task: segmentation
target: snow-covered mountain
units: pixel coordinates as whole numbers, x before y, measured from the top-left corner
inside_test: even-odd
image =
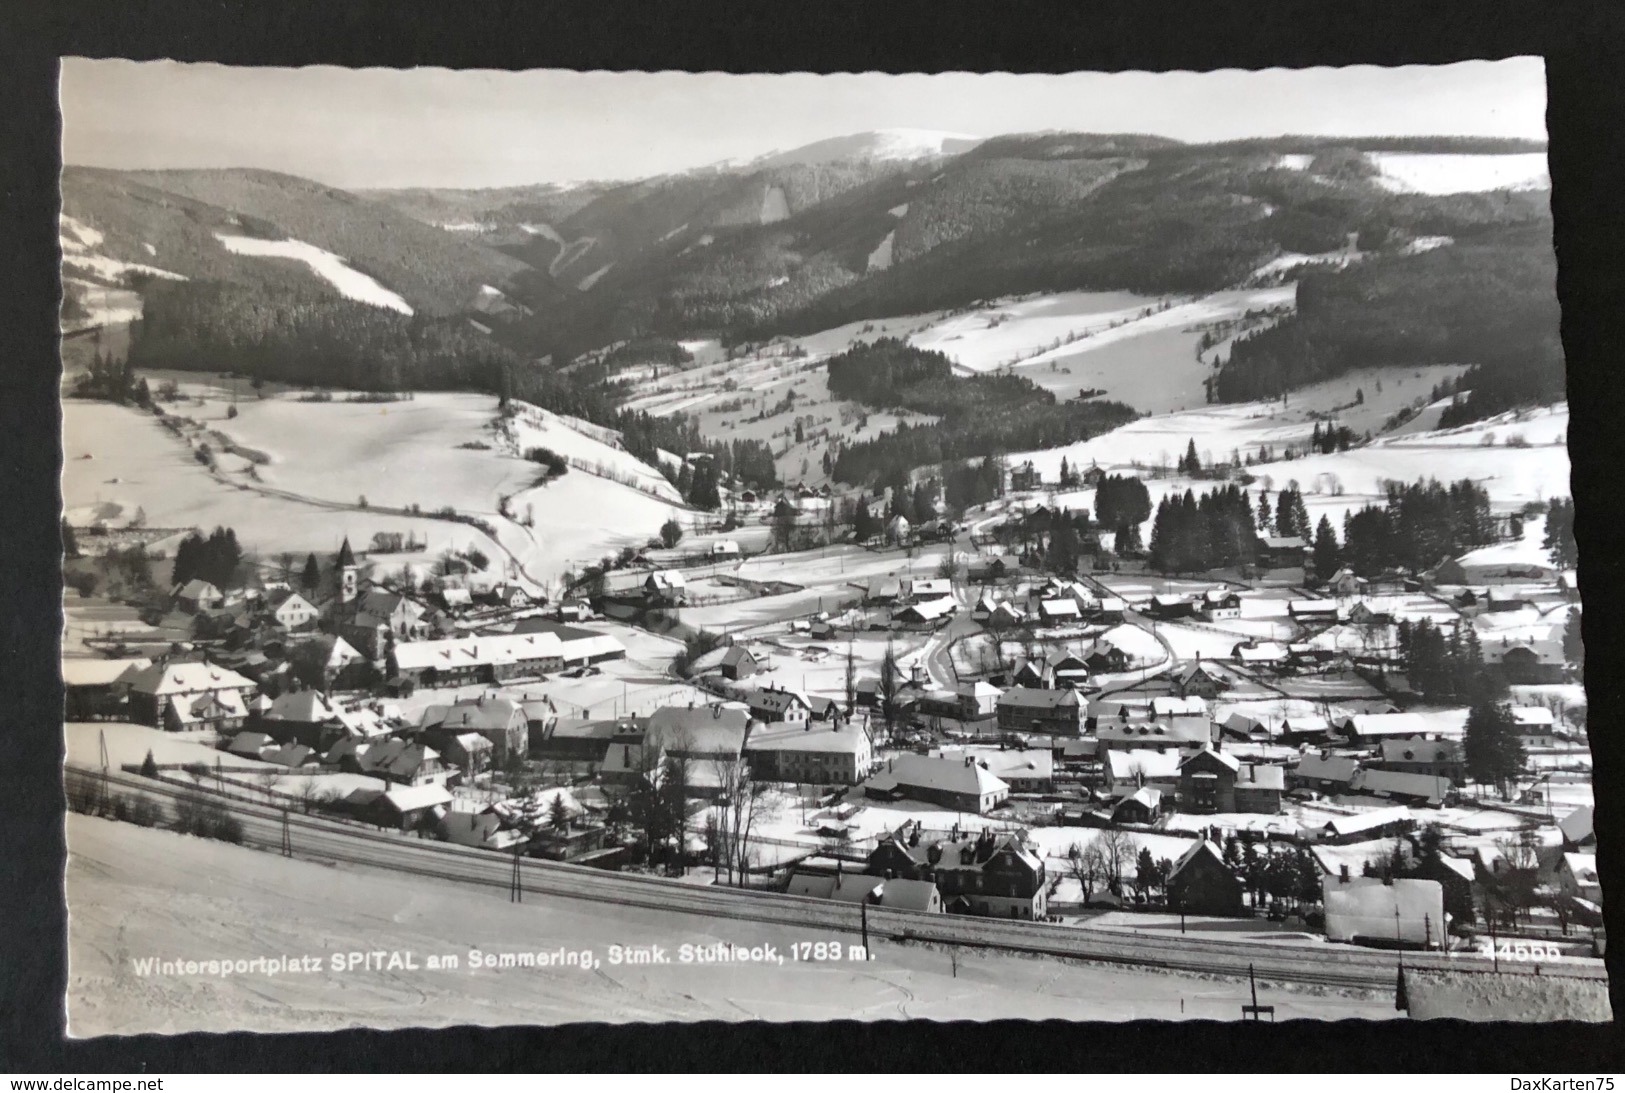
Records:
[[[752,167],[775,167],[859,160],[881,161],[918,159],[932,156],[953,155],[968,151],[984,139],[970,135],[928,129],[892,128],[834,137],[787,151],[770,153],[751,163]]]

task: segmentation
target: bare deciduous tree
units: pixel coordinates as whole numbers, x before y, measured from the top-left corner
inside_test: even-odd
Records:
[[[719,855],[728,883],[743,887],[747,878],[751,857],[751,840],[758,822],[772,816],[773,803],[766,793],[766,784],[754,780],[751,776],[748,761],[742,758],[719,758],[712,762],[717,784],[716,830],[719,842]]]

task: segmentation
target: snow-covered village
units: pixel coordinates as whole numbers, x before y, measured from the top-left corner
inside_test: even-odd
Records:
[[[1517,141],[1279,138],[1238,146],[1079,134],[888,130],[681,174],[662,183],[484,190],[355,188],[379,227],[356,229],[331,192],[274,172],[68,170],[63,181],[64,622],[72,1025],[76,1034],[486,1023],[851,1018],[1608,1019],[1584,654],[1544,154]],[[1149,225],[1162,215],[1165,170],[1227,202],[1215,221],[1247,246],[1173,276],[1160,252],[1094,273],[1092,251],[1027,242],[1022,276],[988,238],[1049,240],[1004,186],[1017,178],[1087,238],[1096,206]],[[463,954],[384,975],[153,979],[128,960],[226,960],[315,951]],[[815,267],[840,268],[845,289],[814,293]]]

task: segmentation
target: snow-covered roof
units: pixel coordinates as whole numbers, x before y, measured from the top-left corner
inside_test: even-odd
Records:
[[[933,756],[963,762],[967,755],[1003,780],[1018,779],[1023,780],[1046,779],[1053,777],[1053,750],[1035,748],[1023,749],[982,746],[944,747],[931,752]]]
[[[1558,826],[1565,840],[1574,844],[1579,844],[1590,838],[1594,832],[1593,809],[1589,806],[1582,806],[1569,813],[1558,822]]]
[[[61,671],[65,686],[74,687],[108,686],[127,678],[150,666],[152,662],[149,658],[106,659],[102,658],[62,658]]]
[[[1362,831],[1373,830],[1398,822],[1409,820],[1410,810],[1402,805],[1389,808],[1376,809],[1349,816],[1339,816],[1331,818],[1322,826],[1322,830],[1329,829],[1336,835],[1344,836]]]
[[[402,671],[435,669],[444,670],[534,660],[565,659],[565,644],[554,632],[502,635],[472,635],[468,637],[398,643],[394,649],[395,662]]]
[[[1148,779],[1170,778],[1176,776],[1181,762],[1181,755],[1177,752],[1159,752],[1149,749],[1115,749],[1107,752],[1106,760],[1111,779],[1115,782],[1131,780],[1140,772]]]
[[[497,696],[483,695],[478,698],[459,701],[450,705],[433,705],[425,710],[421,726],[424,730],[435,729],[476,732],[481,731],[504,730],[517,721],[528,721],[527,717],[521,705],[513,700]]]
[[[863,731],[855,726],[838,729],[818,729],[753,732],[748,739],[747,750],[770,752],[804,752],[861,755],[868,751],[868,743]]]
[[[1239,773],[1242,764],[1234,756],[1224,752],[1216,751],[1209,747],[1205,747],[1182,759],[1179,765],[1181,770],[1193,762],[1209,760],[1215,760],[1233,772]]]
[[[1562,855],[1563,864],[1578,882],[1590,884],[1599,883],[1599,878],[1596,861],[1596,855],[1591,853],[1567,852]]]
[[[956,759],[934,758],[913,753],[905,753],[888,760],[887,766],[866,783],[880,789],[896,787],[914,787],[979,796],[1008,791],[1008,784],[977,763]]]
[[[1415,713],[1391,713],[1387,714],[1361,714],[1351,715],[1342,723],[1347,730],[1362,737],[1382,736],[1397,737],[1421,737],[1437,729],[1427,718]]]
[[[322,722],[334,719],[337,713],[321,693],[313,690],[284,693],[273,700],[270,707],[264,714],[267,719],[306,722]]]
[[[153,665],[138,671],[127,680],[134,692],[159,696],[191,693],[209,690],[240,689],[249,690],[256,689],[254,682],[226,668],[205,662],[189,661]]]
[[[390,789],[382,793],[382,798],[393,806],[397,810],[403,812],[429,807],[448,806],[452,800],[452,794],[441,784],[426,784],[419,786],[403,786]]]
[[[1151,707],[1154,717],[1206,716],[1208,712],[1205,700],[1198,696],[1183,698],[1171,696],[1157,696],[1152,699]]]
[[[1556,724],[1552,711],[1546,707],[1530,706],[1512,706],[1510,711],[1517,726],[1522,729],[1535,728],[1550,730]]]

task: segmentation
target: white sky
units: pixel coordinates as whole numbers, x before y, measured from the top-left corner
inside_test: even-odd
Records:
[[[937,75],[649,73],[344,69],[327,66],[289,69],[69,58],[63,61],[61,87],[65,163],[119,168],[254,167],[283,171],[342,187],[430,186],[475,187],[642,177],[783,150],[835,136],[881,128],[937,129],[980,136],[1047,130],[1154,133],[1192,142],[1287,134],[1500,136],[1545,139],[1544,62],[1533,57],[1440,66],[1243,71],[1044,75],[950,73]]]

